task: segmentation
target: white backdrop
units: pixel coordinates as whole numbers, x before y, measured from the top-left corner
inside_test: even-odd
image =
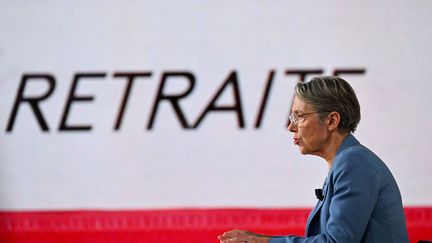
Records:
[[[327,173],[327,166],[323,159],[301,155],[292,143],[292,135],[285,129],[293,86],[300,76],[284,74],[288,70],[315,68],[329,75],[336,69],[363,69],[366,73],[340,75],[350,82],[356,91],[362,107],[362,120],[355,135],[360,141],[378,154],[392,170],[400,187],[405,205],[432,205],[431,183],[432,89],[432,2],[423,0],[403,1],[296,1],[47,1],[0,1],[0,209],[157,208],[200,207],[312,207],[315,201],[313,189],[320,187]],[[172,107],[167,101],[160,102],[152,130],[146,129],[163,73],[172,71],[190,72],[197,79],[193,91],[179,103],[189,124],[194,123],[232,71],[236,71],[245,124],[240,130],[235,112],[209,112],[196,129],[183,129]],[[13,127],[7,131],[20,84],[25,74],[50,74],[55,80],[55,90],[39,106],[49,128],[48,132],[42,131],[29,104],[20,103]],[[60,131],[59,127],[75,74],[84,73],[104,73],[104,78],[81,78],[75,96],[93,96],[93,101],[73,102],[67,118],[68,125],[91,125],[91,131]],[[120,72],[151,72],[151,77],[136,79],[132,87],[120,130],[113,129],[127,80],[112,76]],[[275,73],[261,127],[256,129],[254,124],[270,70]],[[24,97],[36,97],[48,92],[48,81],[32,79],[25,87]],[[189,84],[184,77],[167,79],[165,94],[179,94],[188,89]],[[234,103],[233,88],[230,84],[216,104],[229,106]]]

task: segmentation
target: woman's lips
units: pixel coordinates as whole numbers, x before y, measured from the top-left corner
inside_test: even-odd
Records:
[[[295,138],[293,139],[294,145],[298,145],[299,143],[299,139],[297,138]]]

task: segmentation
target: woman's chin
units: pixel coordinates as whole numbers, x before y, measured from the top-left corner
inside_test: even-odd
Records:
[[[300,145],[299,145],[298,149],[299,147],[299,152],[304,155],[307,154],[307,150],[302,146]]]

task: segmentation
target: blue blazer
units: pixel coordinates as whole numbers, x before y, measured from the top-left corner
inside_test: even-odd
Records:
[[[338,149],[331,169],[325,181],[323,188],[324,199],[319,201],[308,217],[305,237],[289,236],[280,236],[270,239],[269,243],[326,242],[344,242],[349,243],[362,242],[373,243],[371,242],[384,243],[389,242],[402,243],[409,242],[400,192],[396,183],[390,171],[380,158],[371,151],[359,143],[354,136],[348,135]]]

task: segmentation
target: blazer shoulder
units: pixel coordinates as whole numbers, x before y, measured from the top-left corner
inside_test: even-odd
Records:
[[[340,152],[335,158],[333,162],[333,166],[332,170],[336,172],[342,170],[348,169],[365,170],[376,170],[377,161],[379,163],[380,160],[374,153],[364,146],[360,144],[358,144],[349,147]]]

